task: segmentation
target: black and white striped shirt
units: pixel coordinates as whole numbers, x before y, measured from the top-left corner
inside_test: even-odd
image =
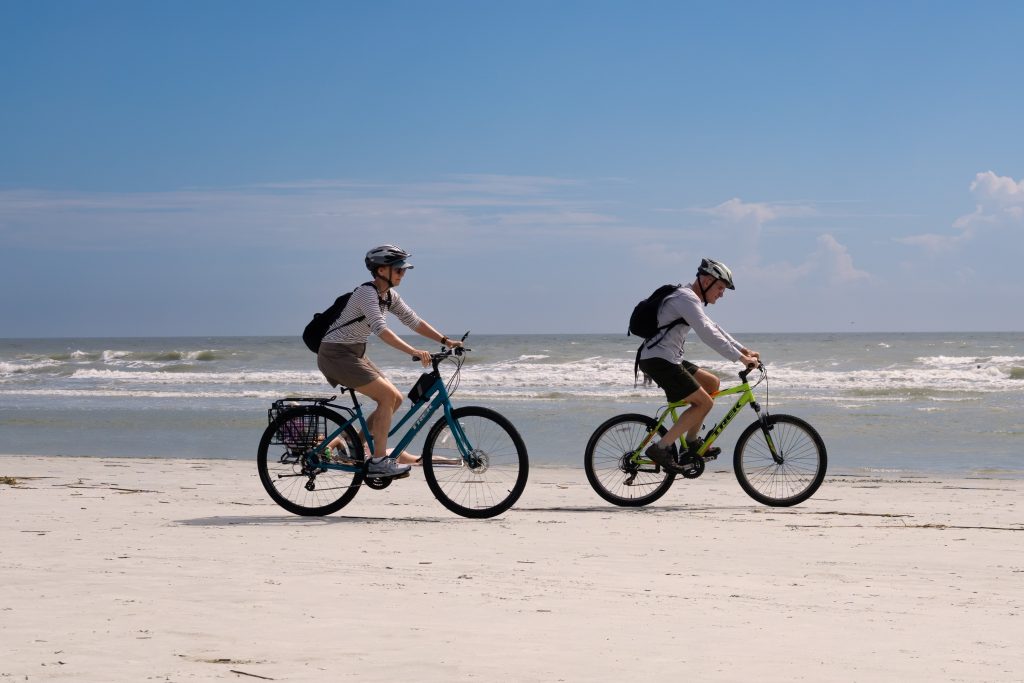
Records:
[[[380,299],[376,288],[371,285],[360,285],[353,292],[341,314],[322,341],[328,343],[353,344],[366,343],[371,333],[378,336],[387,328],[384,312],[389,310],[404,324],[411,329],[415,329],[422,319],[405,303],[394,289],[390,290],[390,306],[387,305],[387,299]],[[346,325],[344,324],[364,315],[363,320]]]

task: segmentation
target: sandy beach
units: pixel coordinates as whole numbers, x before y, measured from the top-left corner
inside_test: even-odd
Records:
[[[618,509],[593,494],[581,469],[535,468],[519,505],[494,520],[474,521],[452,515],[433,499],[419,471],[383,491],[363,490],[347,508],[328,518],[299,518],[276,507],[261,489],[254,463],[241,461],[78,458],[0,456],[0,681],[144,681],[151,680],[400,681],[837,680],[988,681],[1024,679],[1024,480],[831,477],[813,499],[795,509],[766,509],[745,496],[729,473],[709,473],[697,481],[679,481],[661,501],[643,510]]]

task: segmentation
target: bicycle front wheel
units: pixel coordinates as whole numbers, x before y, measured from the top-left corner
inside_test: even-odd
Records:
[[[784,507],[799,504],[813,495],[824,481],[827,465],[826,449],[822,439],[815,429],[805,421],[790,415],[778,414],[766,417],[768,433],[775,448],[774,457],[768,443],[764,426],[760,420],[749,425],[738,439],[734,453],[734,472],[741,487],[753,499],[767,506]]]
[[[349,425],[330,446],[323,443],[328,435],[335,433],[347,421],[337,413],[322,406],[309,405],[298,407],[281,412],[265,431],[261,439],[258,452],[258,469],[261,481],[266,491],[277,504],[291,513],[304,516],[320,516],[334,513],[349,503],[357,493],[363,480],[362,466],[364,455],[362,443],[354,429]],[[346,465],[358,468],[354,471],[330,468],[324,465]]]
[[[423,455],[424,474],[431,491],[442,505],[454,513],[471,518],[489,518],[506,511],[518,500],[525,488],[528,475],[528,459],[525,444],[515,427],[502,415],[490,409],[479,407],[460,407],[451,413],[468,442],[470,452],[464,458],[448,420],[443,417],[433,425],[425,440]]]
[[[587,477],[594,490],[605,500],[616,505],[627,507],[644,506],[661,498],[671,487],[675,475],[652,463],[637,462],[635,455],[646,437],[653,431],[656,423],[651,417],[639,414],[625,414],[611,418],[597,428],[587,444],[584,458]],[[667,431],[661,426],[658,433],[663,434]]]

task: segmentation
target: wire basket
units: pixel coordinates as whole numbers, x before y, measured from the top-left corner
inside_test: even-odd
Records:
[[[294,453],[306,452],[315,446],[322,438],[324,428],[322,424],[323,418],[317,415],[308,413],[295,416],[279,424],[272,437],[272,444],[285,446],[288,450]],[[278,419],[279,415],[291,406],[276,406],[267,411],[271,423]]]

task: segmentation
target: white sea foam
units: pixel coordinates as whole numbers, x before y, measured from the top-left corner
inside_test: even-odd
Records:
[[[228,384],[308,384],[312,383],[323,384],[323,376],[317,371],[250,371],[228,372],[173,372],[85,369],[75,370],[70,380],[104,380],[128,383],[165,384],[209,384],[213,385]]]
[[[980,358],[937,356],[916,359],[912,366],[850,370],[808,361],[769,365],[770,388],[790,396],[811,398],[873,396],[878,399],[909,393],[922,398],[960,392],[991,392],[1018,391],[1023,387],[1020,375],[1024,357],[1012,356]],[[625,396],[648,395],[649,389],[633,388],[633,360],[595,356],[564,362],[550,362],[550,356],[523,356],[510,360],[464,366],[461,380],[461,392],[484,396],[547,397],[557,394],[571,396]],[[231,385],[274,385],[304,387],[326,386],[322,376],[317,370],[233,370],[196,372],[180,365],[167,365],[163,369],[132,367],[113,369],[80,367],[61,379],[76,389],[148,385],[175,386],[196,385],[204,388]],[[0,363],[0,378],[8,378],[34,370],[59,369],[63,364],[53,361],[34,363]],[[420,368],[386,368],[387,376],[400,388],[410,386],[420,374]],[[703,365],[723,378],[723,386],[735,385],[737,365],[724,361],[711,361]],[[441,366],[444,373],[450,372],[449,366]]]
[[[89,389],[0,389],[0,396],[17,397],[87,398],[144,398],[167,399],[230,399],[245,398],[276,399],[281,397],[281,391],[256,391],[248,390],[230,391],[135,390],[124,388],[93,388]]]
[[[0,378],[19,374],[32,372],[38,370],[50,369],[61,365],[60,361],[45,360],[33,362],[29,361],[5,362],[0,362]]]

